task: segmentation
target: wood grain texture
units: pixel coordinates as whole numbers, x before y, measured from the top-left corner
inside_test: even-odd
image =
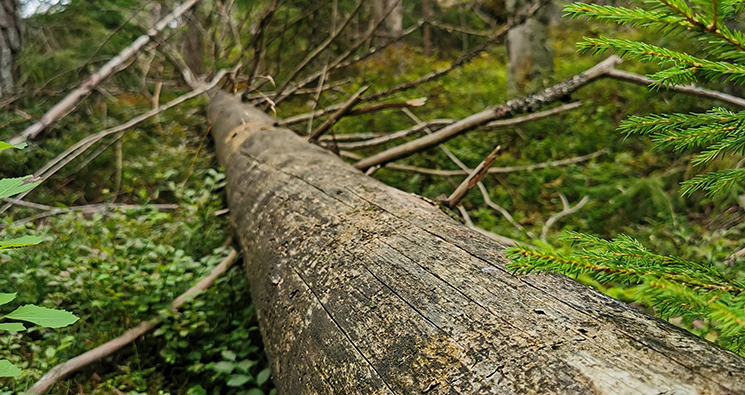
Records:
[[[390,187],[365,176],[323,148],[305,142],[287,129],[274,127],[275,120],[224,93],[215,94],[208,111],[219,159],[226,169],[231,222],[238,234],[261,328],[279,394],[745,394],[745,359],[559,275],[511,276],[505,268],[501,245],[449,218],[422,199]]]

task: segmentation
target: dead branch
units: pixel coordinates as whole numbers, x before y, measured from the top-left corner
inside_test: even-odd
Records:
[[[494,167],[490,168],[488,174],[502,174],[523,171],[531,171],[551,167],[555,167],[584,162],[608,153],[608,149],[603,149],[587,155],[529,165],[520,166]],[[466,175],[470,172],[463,170],[448,170],[432,169],[407,165],[403,165],[392,163],[388,163],[385,167],[392,170],[406,171],[430,175],[448,177],[453,176]]]
[[[482,37],[489,37],[492,35],[488,32],[484,31],[477,31],[470,29],[464,28],[443,23],[436,21],[428,21],[427,24],[436,28],[447,31],[448,33],[452,33],[453,31],[470,35]]]
[[[286,88],[299,72],[301,72],[311,61],[331,44],[346,28],[353,17],[361,7],[365,0],[360,0],[355,6],[354,8],[342,23],[339,28],[334,31],[320,44],[307,55],[295,68],[278,88],[276,92],[282,92]]]
[[[452,208],[459,203],[469,190],[473,188],[478,183],[480,183],[481,178],[484,176],[495,160],[497,154],[502,147],[498,145],[471,173],[456,189],[447,199],[448,206]]]
[[[709,90],[697,87],[693,85],[674,85],[670,86],[663,86],[660,88],[690,95],[704,97],[732,104],[741,107],[745,107],[745,99],[734,96],[721,92]],[[654,84],[654,80],[645,76],[617,69],[609,69],[606,75],[607,77],[622,81],[630,82],[647,86]]]
[[[144,322],[120,336],[106,343],[68,361],[57,365],[51,369],[28,390],[26,394],[45,394],[50,387],[59,380],[76,371],[90,364],[100,360],[110,355],[156,327],[162,322],[162,318],[158,317],[150,321]],[[217,278],[225,272],[237,258],[237,251],[231,248],[230,253],[213,269],[211,273],[178,297],[171,304],[171,310],[176,311],[189,301],[212,286]]]
[[[566,216],[570,215],[576,212],[586,205],[590,200],[589,196],[585,196],[573,207],[571,207],[565,195],[560,192],[559,195],[562,202],[563,207],[562,211],[551,216],[543,226],[540,238],[545,244],[547,241],[547,235],[550,227],[552,226],[562,218]]]
[[[455,121],[448,119],[436,119],[427,122],[419,124],[413,127],[364,141],[347,143],[337,143],[336,146],[341,149],[357,149],[368,148],[378,146],[394,140],[416,134],[427,128],[435,126],[448,125],[453,123]],[[337,137],[342,137],[345,135],[341,135]]]
[[[249,76],[248,83],[249,88],[253,83],[253,79],[258,75],[265,52],[264,36],[265,32],[273,17],[277,7],[278,0],[273,0],[264,12],[259,20],[256,34],[253,36],[249,45],[253,50],[253,60],[248,75]],[[246,52],[244,49],[241,57],[241,61],[243,63]]]
[[[462,205],[458,205],[457,208],[459,212],[464,219],[465,225],[469,228],[485,235],[502,244],[507,246],[514,247],[518,246],[517,241],[508,237],[497,234],[475,226],[468,213],[466,209]]]
[[[433,71],[423,76],[416,80],[405,82],[391,88],[378,92],[366,95],[362,101],[373,101],[400,91],[411,89],[417,86],[435,79],[467,63],[486,49],[490,44],[506,35],[509,30],[523,23],[537,12],[541,7],[550,2],[550,0],[540,0],[539,2],[525,7],[524,11],[520,13],[518,17],[514,18],[509,22],[475,47],[462,55],[448,66],[438,70]]]
[[[402,102],[396,102],[380,103],[357,109],[352,110],[347,113],[348,116],[352,116],[361,115],[388,109],[393,109],[423,106],[426,102],[426,98],[422,97],[422,98],[413,99]],[[317,110],[276,121],[278,126],[285,126],[301,122],[309,119],[327,114],[328,112],[337,110],[346,104],[345,102],[329,106],[322,110]]]
[[[515,114],[535,111],[570,94],[581,87],[602,76],[615,65],[620,63],[621,59],[614,55],[588,70],[540,92],[526,97],[511,100],[504,104],[490,108],[465,118],[434,133],[389,149],[355,163],[356,168],[363,170],[378,164],[382,164],[399,159],[441,143],[470,130],[496,119],[502,119]]]
[[[385,19],[396,6],[396,2],[392,2],[379,19],[372,23],[367,33],[352,44],[346,51],[330,62],[328,72],[331,72],[340,68],[348,66],[356,62],[364,59],[372,55],[376,51],[369,51],[365,54],[358,56],[351,62],[344,62],[348,57],[368,40],[373,37],[374,34]],[[294,91],[303,88],[308,84],[321,76],[321,70],[310,75],[298,83],[294,84],[292,88],[287,89],[286,91],[278,90],[276,94],[273,98],[273,101],[278,104],[294,93]],[[416,30],[411,28],[400,37],[388,41],[384,46],[389,45],[399,40],[404,36]]]
[[[158,22],[148,32],[137,39],[128,47],[123,50],[116,56],[110,60],[95,73],[43,115],[38,121],[27,128],[20,134],[10,139],[10,143],[14,145],[36,137],[50,124],[59,120],[72,111],[80,101],[89,95],[95,86],[119,70],[121,65],[130,60],[156,36],[168,26],[170,22],[180,16],[200,0],[187,0]]]
[[[63,167],[87,150],[94,144],[107,136],[121,132],[131,127],[164,111],[202,94],[216,86],[228,70],[221,70],[215,76],[212,81],[155,109],[153,109],[115,127],[107,129],[83,139],[66,150],[51,161],[33,175],[39,178],[42,182],[46,180]],[[35,188],[33,188],[17,196],[15,200],[19,200],[28,195]],[[8,203],[0,209],[0,213],[7,211],[12,204]]]
[[[13,221],[14,224],[18,225],[72,212],[79,212],[85,215],[89,215],[104,212],[115,209],[127,210],[142,209],[142,208],[160,211],[173,211],[177,210],[181,207],[176,204],[150,204],[144,205],[122,204],[114,204],[110,203],[75,206],[67,208],[63,208],[41,205],[35,203],[31,203],[15,199],[3,199],[7,202],[17,205],[45,210],[45,212],[41,213],[25,218]]]
[[[362,88],[353,95],[342,107],[329,117],[309,136],[308,141],[313,143],[317,143],[317,139],[322,135],[342,117],[355,105],[360,101],[361,96],[369,87],[369,85]]]

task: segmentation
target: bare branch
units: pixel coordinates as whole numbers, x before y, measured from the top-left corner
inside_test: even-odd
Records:
[[[119,133],[143,121],[159,114],[164,111],[206,92],[218,84],[228,70],[221,70],[215,76],[212,81],[202,86],[163,105],[142,114],[122,124],[87,137],[81,140],[66,150],[51,161],[34,174],[35,177],[39,177],[42,182],[46,180],[59,170],[91,147],[95,143],[110,135]],[[19,200],[28,195],[35,188],[31,188],[14,199]],[[7,211],[12,204],[8,203],[0,209],[0,213]]]
[[[429,127],[436,126],[447,125],[451,124],[454,120],[444,119],[436,119],[427,122],[419,124],[413,127],[364,141],[347,143],[339,143],[335,145],[341,149],[357,149],[368,148],[378,146],[394,140],[418,133]],[[345,135],[340,135],[339,137],[345,137]]]
[[[299,72],[303,70],[313,59],[325,49],[326,49],[331,42],[338,37],[339,34],[345,30],[349,23],[360,8],[364,2],[364,0],[360,0],[342,23],[339,28],[334,31],[319,45],[313,50],[301,61],[297,64],[295,68],[278,88],[276,92],[283,92],[284,90]]]
[[[608,153],[608,149],[603,149],[593,153],[576,157],[552,161],[529,165],[520,166],[498,167],[493,167],[488,170],[488,174],[502,174],[521,171],[529,171],[551,167],[555,167],[584,162]],[[470,172],[463,170],[444,170],[424,168],[415,166],[395,164],[396,163],[389,163],[384,166],[388,169],[395,170],[413,172],[430,175],[448,177],[453,176],[466,175]]]
[[[317,139],[322,135],[342,117],[355,105],[359,102],[361,96],[369,87],[369,85],[362,88],[357,92],[338,110],[333,114],[309,136],[308,141],[313,143],[317,143]]]
[[[391,109],[423,106],[426,102],[426,98],[418,98],[400,102],[379,103],[358,109],[351,110],[346,114],[349,116],[353,116],[365,114],[387,109]],[[321,116],[331,111],[335,111],[344,106],[346,102],[342,102],[329,106],[322,110],[313,111],[286,118],[277,122],[277,126],[285,126],[301,122],[316,117]]]
[[[364,170],[373,165],[382,164],[399,159],[441,143],[495,119],[502,119],[515,114],[535,111],[547,105],[568,95],[581,87],[602,76],[622,59],[614,55],[590,69],[536,94],[521,98],[511,100],[504,104],[484,110],[463,119],[434,133],[392,148],[362,160],[355,164],[356,169]]]
[[[721,101],[741,107],[745,107],[745,99],[734,96],[721,92],[708,90],[691,85],[673,85],[669,86],[665,85],[660,88],[690,95],[699,96]],[[619,80],[648,86],[654,83],[654,80],[645,76],[629,72],[616,69],[612,69],[607,72],[607,77]]]
[[[200,0],[187,0],[157,23],[145,34],[136,39],[132,44],[123,50],[116,56],[110,60],[95,73],[48,111],[35,123],[27,128],[20,134],[10,139],[10,144],[15,145],[38,136],[46,127],[62,118],[72,111],[79,102],[90,94],[95,86],[113,74],[120,70],[120,66],[132,58],[156,36],[172,22]]]
[[[471,173],[456,189],[447,199],[448,206],[452,208],[459,203],[469,190],[473,188],[478,183],[480,183],[481,178],[484,176],[495,160],[497,154],[502,147],[498,145]]]
[[[590,199],[589,196],[585,196],[573,207],[570,206],[568,201],[566,197],[563,193],[558,193],[562,201],[563,209],[562,211],[551,216],[543,226],[540,239],[545,243],[547,242],[547,235],[550,227],[552,226],[562,218],[566,216],[570,215],[578,211],[588,203]]]
[[[480,233],[485,235],[502,244],[507,246],[514,247],[518,246],[518,242],[508,237],[497,234],[475,226],[472,221],[466,209],[462,205],[458,205],[457,208],[464,219],[467,227]]]

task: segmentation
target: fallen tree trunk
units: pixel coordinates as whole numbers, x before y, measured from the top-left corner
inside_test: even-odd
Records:
[[[321,147],[306,142],[289,130],[274,126],[276,120],[225,93],[215,93],[207,112],[219,159],[226,167],[231,221],[240,242],[264,340],[279,394],[352,394],[428,393],[503,394],[523,393],[600,394],[732,394],[745,392],[745,359],[560,275],[511,276],[505,268],[501,245],[451,219],[424,200],[385,185],[366,176]]]

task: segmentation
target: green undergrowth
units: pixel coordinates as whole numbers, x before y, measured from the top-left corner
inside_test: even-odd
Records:
[[[74,311],[81,319],[69,328],[57,330],[37,329],[0,335],[2,355],[25,370],[22,379],[2,381],[2,389],[21,392],[50,368],[120,335],[141,322],[160,317],[166,322],[163,326],[99,363],[95,363],[61,383],[52,393],[62,394],[79,385],[89,394],[109,394],[114,389],[129,394],[268,394],[272,387],[245,275],[241,263],[236,264],[206,293],[197,297],[179,313],[168,312],[171,301],[209,273],[227,254],[225,217],[214,215],[223,205],[219,193],[224,181],[222,174],[210,171],[205,173],[200,190],[183,189],[173,185],[171,191],[181,204],[175,212],[160,212],[146,208],[126,211],[114,210],[89,216],[78,213],[59,216],[36,226],[7,223],[4,231],[7,235],[36,234],[45,240],[38,246],[7,252],[0,267],[0,291],[12,289],[20,295],[14,303],[31,303]]]

